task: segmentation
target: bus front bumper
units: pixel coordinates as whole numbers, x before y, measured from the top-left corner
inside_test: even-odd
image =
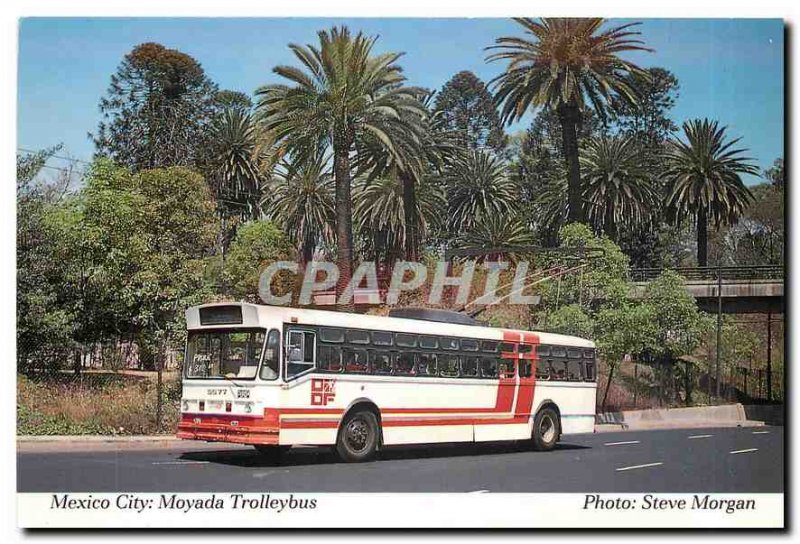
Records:
[[[277,445],[279,441],[279,428],[272,426],[265,426],[263,420],[242,421],[230,416],[198,416],[184,414],[178,426],[177,438],[189,440],[200,440],[214,442],[224,442],[254,445]]]

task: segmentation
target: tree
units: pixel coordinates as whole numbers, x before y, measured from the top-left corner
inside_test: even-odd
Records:
[[[717,121],[695,119],[683,124],[686,141],[678,139],[672,140],[666,151],[667,168],[664,175],[669,185],[667,205],[678,219],[687,215],[694,217],[697,231],[697,260],[699,266],[708,266],[708,225],[710,220],[717,229],[724,224],[731,224],[739,218],[752,200],[752,194],[742,181],[740,174],[758,174],[757,168],[747,161],[751,159],[742,156],[745,150],[732,148],[740,139],[727,140],[725,127],[721,127]]]
[[[334,165],[337,255],[339,266],[339,281],[336,292],[342,292],[352,277],[353,249],[351,181],[351,154],[358,140],[367,139],[381,142],[390,153],[394,153],[396,140],[408,136],[407,115],[424,115],[424,109],[418,99],[422,91],[404,86],[405,78],[397,62],[401,55],[397,53],[372,54],[377,37],[368,37],[361,33],[354,35],[344,26],[318,32],[319,46],[290,44],[290,48],[305,70],[289,66],[278,66],[273,71],[293,85],[266,85],[257,90],[257,108],[267,129],[274,131],[278,141],[286,143],[292,152],[300,156],[318,153],[328,146],[333,148]]]
[[[709,317],[700,312],[692,295],[686,289],[685,280],[672,270],[665,270],[658,278],[646,284],[643,301],[653,307],[653,314],[649,322],[656,332],[654,340],[646,351],[646,359],[648,359],[661,371],[661,375],[672,375],[675,361],[680,357],[690,355],[700,346],[704,336],[711,329],[711,322]],[[662,393],[668,388],[662,379],[661,387]],[[687,393],[687,400],[691,397],[690,389]]]
[[[634,104],[623,100],[612,102],[610,110],[610,120],[621,134],[635,139],[641,146],[643,151],[648,153],[645,161],[649,167],[652,160],[657,160],[662,146],[678,129],[669,115],[678,97],[679,83],[673,73],[663,68],[655,67],[627,74],[628,84],[635,92],[637,99]]]
[[[649,217],[652,208],[656,206],[657,194],[653,188],[650,175],[641,161],[641,148],[632,137],[610,137],[605,136],[588,141],[580,156],[581,166],[584,173],[583,184],[584,200],[589,204],[588,219],[615,240],[619,226],[634,226],[643,222]]]
[[[461,71],[453,76],[443,87],[436,97],[434,109],[442,114],[444,127],[453,133],[459,147],[473,149],[488,149],[499,153],[506,144],[506,137],[494,101],[485,84],[471,71]]]
[[[236,109],[245,112],[250,112],[253,107],[252,99],[246,93],[224,89],[216,92],[214,96],[214,101],[218,109],[223,111],[227,109]]]
[[[454,240],[456,247],[464,249],[473,249],[504,248],[511,251],[517,248],[521,251],[535,244],[535,237],[528,227],[516,215],[494,214],[486,217]],[[500,258],[500,255],[488,255],[487,258]]]
[[[211,173],[221,217],[236,217],[244,221],[258,219],[262,215],[261,204],[265,182],[277,155],[269,146],[268,137],[260,132],[251,114],[241,107],[232,106],[225,109],[214,121],[211,128]]]
[[[415,212],[420,208],[417,196],[418,188],[424,184],[431,187],[436,184],[431,178],[440,176],[456,151],[456,142],[453,132],[446,127],[444,113],[431,110],[432,92],[419,96],[424,109],[424,115],[409,111],[403,112],[404,137],[398,137],[390,151],[379,139],[367,138],[357,143],[357,150],[355,160],[357,173],[368,185],[381,177],[384,181],[398,178],[402,184],[402,208],[404,212],[403,233],[405,260],[417,261],[427,226],[419,223],[420,216]],[[375,246],[371,251],[376,254],[381,252],[381,248]],[[371,237],[376,243],[379,238]]]
[[[260,275],[267,266],[276,261],[292,259],[294,251],[285,234],[274,224],[268,221],[253,221],[244,224],[239,228],[230,247],[226,267],[223,274],[225,280],[231,287],[231,295],[238,300],[258,301]],[[281,286],[272,286],[276,295],[281,295]]]
[[[643,71],[639,67],[621,58],[619,54],[632,51],[649,51],[637,37],[639,33],[631,30],[636,22],[601,30],[605,20],[601,18],[544,18],[537,22],[529,18],[516,18],[517,22],[524,28],[528,38],[501,37],[489,49],[498,51],[488,56],[488,61],[507,60],[508,64],[504,72],[492,81],[496,89],[495,99],[501,106],[501,118],[505,123],[520,119],[531,108],[545,108],[556,112],[561,124],[563,139],[563,152],[568,179],[569,222],[584,222],[582,199],[578,135],[582,117],[582,111],[590,107],[602,118],[606,117],[608,104],[613,101],[636,102],[635,90],[631,87],[627,75]]]
[[[627,300],[623,305],[603,308],[598,312],[594,331],[597,347],[606,364],[608,372],[606,385],[600,405],[600,412],[605,410],[609,390],[613,382],[615,371],[625,356],[629,354],[635,356],[653,347],[657,333],[654,323],[655,310],[652,305],[645,303],[635,303]]]
[[[415,208],[409,214],[405,207],[408,200],[404,198],[405,184],[397,175],[389,175],[372,181],[362,180],[356,186],[354,197],[354,217],[359,239],[362,241],[364,257],[382,261],[390,265],[402,257],[407,245],[407,239],[410,234],[412,223],[419,236],[425,236],[430,225],[440,222],[440,210],[446,206],[444,196],[438,186],[424,182],[415,184]]]
[[[447,170],[446,179],[449,210],[448,217],[448,227],[451,233],[458,233],[466,231],[495,215],[514,215],[518,208],[518,188],[510,177],[506,166],[501,159],[484,151],[475,150],[467,152],[457,158]]]
[[[17,272],[16,301],[17,318],[16,325],[17,367],[20,372],[32,372],[39,369],[54,370],[71,355],[74,314],[74,307],[60,304],[64,297],[64,267],[54,265],[62,260],[64,251],[73,246],[74,240],[59,236],[58,224],[52,220],[53,214],[61,208],[65,191],[62,182],[51,183],[35,181],[39,173],[51,156],[59,150],[59,145],[33,153],[17,156],[17,218],[16,257]]]
[[[205,74],[200,64],[193,57],[174,49],[169,49],[158,43],[145,43],[137,46],[126,55],[111,80],[106,96],[101,99],[100,108],[103,118],[98,127],[97,135],[93,137],[98,154],[108,156],[118,163],[134,170],[172,166],[196,166],[203,163],[208,145],[208,126],[214,115],[216,86]]]
[[[313,259],[316,248],[322,244],[332,245],[334,240],[335,219],[334,184],[329,168],[329,159],[321,155],[301,161],[285,159],[279,165],[270,184],[271,196],[266,205],[266,216],[282,228],[297,250],[298,255],[305,264]]]
[[[768,169],[764,172],[764,177],[773,185],[783,188],[785,184],[785,177],[784,162],[783,158],[779,158],[774,161],[773,166]]]

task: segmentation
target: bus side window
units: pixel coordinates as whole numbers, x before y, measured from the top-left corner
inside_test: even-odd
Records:
[[[566,363],[567,369],[567,379],[570,381],[582,381],[582,360],[578,359],[578,360],[571,359]]]
[[[512,359],[501,359],[498,361],[499,375],[500,378],[513,378],[515,374],[515,361]]]
[[[417,374],[421,376],[437,376],[437,355],[433,353],[418,353],[415,355],[417,367]]]
[[[273,380],[278,378],[279,366],[280,334],[278,330],[272,329],[268,334],[264,358],[259,377],[263,380]]]
[[[316,336],[314,332],[308,331],[304,331],[290,330],[287,336],[286,359],[286,378],[289,379],[301,373],[314,368],[315,364],[314,356],[315,352]]]
[[[461,359],[461,377],[473,378],[478,377],[478,357],[474,356],[462,356]]]
[[[592,360],[584,360],[584,381],[594,382],[596,380],[595,371],[595,362],[592,358]]]
[[[318,370],[325,372],[341,372],[343,367],[341,357],[341,352],[339,346],[322,345],[319,347],[318,366]]]
[[[369,354],[370,366],[373,373],[387,375],[392,373],[391,354],[387,352],[370,350]]]
[[[401,352],[396,356],[395,365],[395,375],[413,376],[416,375],[415,360],[414,353],[410,352]]]
[[[531,364],[531,360],[527,359],[520,359],[518,363],[519,367],[519,376],[522,378],[527,378],[531,377],[532,373],[531,369],[532,365]]]
[[[369,370],[366,350],[347,347],[342,348],[342,361],[345,373],[368,373]]]
[[[557,359],[552,364],[552,369],[551,376],[554,375],[554,379],[561,381],[565,381],[567,378],[567,361],[563,359]]]
[[[551,376],[550,369],[551,371],[551,364],[549,360],[545,359],[543,360],[541,359],[537,361],[536,368],[536,378],[539,380],[549,380]]]
[[[486,378],[498,378],[498,359],[494,358],[481,358],[480,365],[481,377]]]
[[[454,378],[459,376],[459,357],[453,354],[444,354],[439,356],[439,372],[442,377]]]

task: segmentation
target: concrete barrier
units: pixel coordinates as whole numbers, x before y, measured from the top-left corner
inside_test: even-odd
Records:
[[[596,427],[600,430],[641,429],[718,427],[753,426],[764,425],[763,421],[757,421],[747,417],[744,405],[736,403],[728,405],[697,407],[622,411],[597,414],[596,419]]]
[[[752,420],[763,421],[766,425],[783,426],[784,424],[784,420],[785,408],[783,404],[771,404],[767,405],[744,405],[744,409],[748,420]]]

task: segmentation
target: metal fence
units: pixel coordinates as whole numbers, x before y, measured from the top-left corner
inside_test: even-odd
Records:
[[[710,267],[678,268],[671,269],[688,280],[700,280],[717,281],[719,276],[725,281],[742,281],[775,280],[784,278],[784,266],[767,265],[763,266],[744,266]],[[643,282],[653,280],[665,270],[660,268],[639,268],[631,270],[631,280],[635,282]]]

